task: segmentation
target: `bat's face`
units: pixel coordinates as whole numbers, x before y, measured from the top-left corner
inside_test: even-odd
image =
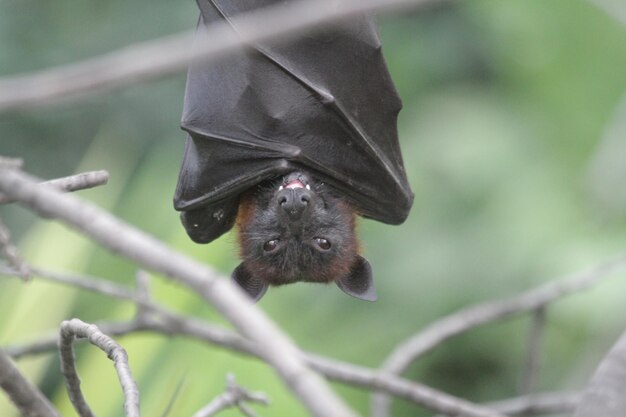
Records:
[[[239,227],[241,254],[247,267],[272,285],[280,285],[298,281],[327,282],[333,281],[337,274],[347,273],[348,268],[342,260],[355,258],[357,246],[354,215],[350,207],[324,190],[324,185],[301,173],[293,173],[278,180],[261,185],[246,197],[240,208]]]
[[[335,196],[324,184],[301,172],[294,172],[280,179],[262,184],[243,195],[238,214],[239,237],[243,262],[233,273],[233,277],[249,294],[258,299],[269,285],[281,285],[301,281],[326,283],[335,282],[345,291],[340,281],[353,278],[354,273],[368,273],[371,282],[371,273],[366,260],[357,254],[358,242],[355,233],[355,212],[349,205]]]

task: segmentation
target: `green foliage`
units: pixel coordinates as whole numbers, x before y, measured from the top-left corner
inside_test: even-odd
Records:
[[[588,179],[608,125],[621,116],[613,114],[626,88],[626,28],[584,0],[480,0],[449,4],[402,16],[390,15],[380,19],[385,56],[404,103],[399,125],[406,167],[417,198],[408,222],[398,228],[362,220],[364,251],[374,267],[380,301],[373,304],[351,300],[332,287],[302,284],[270,291],[259,305],[303,348],[376,368],[397,343],[443,315],[477,302],[504,297],[615,256],[626,247],[625,210],[606,215],[603,205],[612,201],[596,201]],[[109,185],[80,194],[186,253],[228,274],[237,263],[234,239],[229,235],[208,246],[195,245],[187,239],[171,204],[184,138],[179,126],[185,74],[75,101],[19,113],[0,114],[0,154],[23,157],[30,172],[49,179],[82,170],[107,169],[112,174]],[[7,75],[83,59],[135,42],[194,27],[196,16],[195,4],[158,1],[87,3],[71,0],[58,3],[4,0],[0,6],[0,72]],[[223,390],[227,371],[233,371],[241,385],[266,392],[273,401],[270,410],[258,409],[261,415],[296,416],[306,415],[271,370],[258,361],[195,342],[146,334],[119,339],[127,350],[142,393],[142,407],[145,415],[159,415],[182,378],[184,384],[172,415],[189,415]],[[479,329],[449,342],[409,369],[408,376],[473,400],[484,401],[515,395],[521,379],[529,321],[527,317]],[[626,287],[623,277],[550,307],[539,389],[578,388],[622,328]],[[130,305],[39,281],[27,285],[0,277],[0,345],[31,340],[73,315],[87,321],[131,318]],[[106,252],[57,224],[37,220],[17,207],[3,207],[0,214],[19,240],[24,257],[40,267],[92,274],[133,286],[135,266]],[[100,417],[120,415],[122,398],[110,363],[94,348],[79,349],[79,368],[89,402]],[[53,355],[21,362],[21,368],[51,396],[64,415],[74,415],[59,377],[57,360]],[[223,320],[195,296],[162,279],[153,280],[153,295],[168,306],[223,324]],[[363,413],[368,407],[367,392],[343,387],[339,390]],[[416,416],[415,407],[398,401],[394,416]],[[17,415],[6,399],[0,397],[0,416]]]

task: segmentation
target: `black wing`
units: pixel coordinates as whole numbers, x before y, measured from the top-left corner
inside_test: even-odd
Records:
[[[387,223],[398,224],[405,220],[414,198],[407,181],[397,137],[396,120],[401,104],[385,64],[375,25],[370,18],[362,16],[287,42],[259,44],[237,50],[218,62],[192,65],[189,69],[182,122],[183,129],[188,133],[186,150],[175,196],[175,208],[187,212],[185,225],[195,241],[209,241],[230,228],[234,219],[239,194],[262,181],[303,167],[333,187],[353,205],[361,215]],[[204,26],[214,21],[227,20],[236,14],[279,2],[275,0],[234,1],[198,0],[201,12],[197,36],[203,36]]]

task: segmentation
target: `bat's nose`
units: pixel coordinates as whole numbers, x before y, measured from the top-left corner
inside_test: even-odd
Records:
[[[286,188],[278,192],[277,196],[277,200],[280,207],[289,217],[292,220],[299,220],[309,206],[313,197],[313,193],[309,190],[305,188]]]

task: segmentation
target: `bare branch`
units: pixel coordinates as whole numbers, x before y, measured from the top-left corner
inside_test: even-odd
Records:
[[[516,416],[541,415],[557,413],[570,413],[574,411],[576,407],[580,402],[581,394],[574,392],[559,392],[553,393],[532,394],[500,401],[488,403],[487,405],[493,409],[511,416]],[[440,415],[436,417],[446,417],[448,416]]]
[[[19,359],[26,356],[55,352],[58,348],[59,340],[58,330],[54,332],[42,337],[31,343],[20,345],[6,346],[4,349],[8,355],[15,359]],[[101,323],[96,324],[103,333],[113,336],[121,336],[144,330],[144,325],[132,320],[131,322]],[[82,341],[81,338],[76,341]]]
[[[468,416],[485,417],[502,415],[490,413],[483,407],[420,384],[396,376],[383,374],[375,370],[311,354],[305,354],[305,359],[309,365],[326,377],[330,379],[368,389],[377,389],[431,409],[436,412],[453,414],[463,410]],[[144,318],[128,323],[102,323],[97,326],[105,333],[116,336],[120,336],[142,331],[149,331],[167,335],[179,335],[194,338],[258,357],[258,350],[256,346],[232,332],[200,321],[194,318],[178,316],[176,321],[165,321],[158,318]],[[28,355],[43,353],[54,349],[57,338],[50,336],[26,345],[7,347],[7,353],[16,358]]]
[[[14,246],[11,240],[11,236],[9,231],[0,217],[0,256],[6,260],[8,264],[16,270],[20,278],[27,280],[30,278],[31,272],[30,268],[22,259],[16,246]]]
[[[487,404],[491,407],[501,412],[511,415],[530,415],[537,414],[541,415],[551,413],[570,413],[574,411],[576,407],[580,402],[581,397],[580,393],[551,393],[533,394]]]
[[[0,79],[0,111],[30,107],[77,95],[117,88],[137,81],[158,78],[184,70],[190,62],[217,58],[233,48],[247,44],[294,34],[317,26],[361,13],[387,9],[400,9],[441,2],[441,0],[319,0],[312,1],[300,0],[241,15],[233,19],[237,29],[237,34],[228,23],[213,24],[207,31],[205,37],[194,39],[194,34],[190,32],[138,44],[85,61],[36,73]]]
[[[0,168],[0,190],[24,205],[45,216],[54,217],[75,228],[111,250],[136,261],[145,267],[161,273],[174,279],[195,291],[212,304],[247,337],[257,345],[262,358],[276,370],[286,384],[300,399],[313,415],[321,417],[329,416],[346,417],[355,415],[339,397],[331,390],[326,382],[306,366],[301,353],[264,313],[252,304],[248,298],[228,280],[218,278],[216,273],[205,265],[174,251],[156,239],[124,223],[94,205],[84,202],[69,194],[62,194],[48,187],[39,187],[32,177],[14,170]]]
[[[31,266],[31,272],[33,276],[37,276],[47,280],[74,287],[83,289],[97,293],[115,298],[138,302],[140,300],[135,295],[132,290],[124,286],[102,279],[97,279],[89,277],[59,273],[46,270]],[[19,276],[19,271],[0,265],[0,275],[13,276]]]
[[[537,309],[533,312],[530,333],[528,340],[528,349],[525,369],[524,367],[520,391],[521,395],[529,394],[533,389],[539,372],[543,338],[543,334],[545,329],[546,315],[546,307],[544,306]]]
[[[8,157],[0,155],[0,165],[5,167],[8,168],[22,168],[24,163],[23,159],[19,158]]]
[[[252,402],[264,405],[269,405],[269,401],[267,397],[264,393],[257,393],[249,391],[235,383],[235,379],[233,374],[227,375],[227,385],[226,392],[217,397],[206,406],[194,414],[193,417],[210,417],[225,409],[233,407],[238,407],[246,416],[255,417],[258,415],[246,406],[244,402]]]
[[[103,170],[95,171],[87,172],[42,182],[40,185],[49,186],[53,187],[61,191],[68,192],[91,188],[102,185],[104,185],[108,182],[109,176],[108,172]],[[14,202],[14,200],[0,193],[0,204],[5,204]]]
[[[492,415],[478,407],[475,411],[469,402],[412,382],[400,378],[378,373],[374,370],[336,361],[328,360],[316,355],[305,354],[306,362],[328,378],[369,389],[378,389],[427,407],[432,407],[435,412],[446,412],[469,409],[469,415],[482,416]],[[151,302],[143,305],[146,313],[139,315],[132,323],[104,323],[98,325],[104,332],[111,335],[122,335],[140,331],[150,331],[170,335],[182,335],[195,338],[240,352],[260,357],[259,349],[255,344],[228,330],[207,323],[192,317],[186,317],[173,313],[158,305]],[[55,347],[56,339],[53,335],[28,345],[8,347],[7,351],[14,357],[44,352]],[[37,269],[38,274],[44,278],[63,283],[83,282],[79,286],[99,293],[100,287],[91,283],[99,280],[82,277],[73,277],[68,281],[60,274],[50,273]],[[113,292],[122,298],[138,303],[142,300],[121,288]],[[108,294],[112,292],[108,286],[104,286]]]
[[[33,268],[33,276],[66,285],[73,286],[97,293],[132,302],[145,310],[142,314],[138,314],[137,319],[131,323],[98,324],[104,333],[112,335],[121,335],[143,330],[149,330],[166,334],[183,334],[238,351],[260,357],[259,351],[252,343],[233,332],[197,319],[193,317],[186,317],[175,313],[134,293],[129,289],[121,285],[110,282],[106,280],[83,276],[71,275]],[[25,355],[43,353],[56,347],[58,338],[55,333],[27,346],[6,347],[7,352],[15,359]],[[0,274],[11,276],[19,276],[16,271],[0,266]]]
[[[626,416],[626,330],[607,355],[602,361],[584,391],[580,405],[576,411],[574,417],[602,416],[618,417],[622,417]]]
[[[446,340],[480,325],[507,318],[542,307],[565,296],[588,289],[611,274],[626,269],[626,254],[615,259],[596,266],[586,271],[575,274],[569,278],[552,281],[514,297],[479,304],[459,311],[430,324],[427,328],[398,345],[385,361],[382,368],[383,372],[398,374],[403,373],[412,362]],[[379,417],[386,415],[389,408],[389,400],[386,395],[379,393],[374,395],[372,402],[372,414]]]
[[[41,392],[22,375],[5,351],[0,348],[0,386],[7,394],[9,398],[15,405],[24,417],[59,417],[58,413]]]
[[[381,374],[374,370],[306,353],[304,358],[309,365],[328,378],[369,389],[378,389],[432,409],[437,412],[449,412],[466,411],[468,416],[494,416],[486,410],[467,401],[416,383],[394,376]],[[235,333],[192,317],[186,317],[173,313],[158,305],[151,302],[143,305],[145,313],[139,314],[132,323],[103,323],[98,326],[106,333],[112,335],[122,335],[140,331],[150,331],[170,335],[183,335],[226,347],[239,352],[261,357],[258,347]],[[97,279],[84,277],[66,277],[61,274],[36,269],[37,275],[45,279],[71,285],[75,283],[82,288],[97,292],[104,287],[106,295],[113,293],[119,298],[139,303],[143,300],[122,287],[112,291],[110,287],[117,284],[96,285]],[[56,339],[53,335],[28,345],[7,347],[7,351],[15,358],[26,355],[41,353],[54,348]],[[7,273],[11,271],[0,269],[0,273]]]
[[[152,331],[165,334],[177,334],[195,338],[240,352],[259,356],[254,344],[227,330],[190,317],[184,317],[170,312],[158,305],[152,304],[146,307],[152,314],[143,318],[140,322],[129,323],[102,324],[101,328],[109,334],[120,335],[138,331]],[[432,405],[431,392],[423,392],[419,386],[403,379],[379,373],[373,379],[370,374],[367,378],[359,378],[359,374],[351,374],[350,368],[340,366],[344,363],[337,361],[331,362],[319,356],[308,354],[306,361],[326,377],[370,389],[375,388],[424,406]],[[555,398],[538,394],[533,396],[522,397],[517,400],[509,400],[512,408],[498,408],[502,413],[511,410],[535,407],[539,410],[554,408],[555,410],[572,409],[572,402],[561,402]],[[29,345],[8,347],[7,352],[14,357],[44,352],[54,347],[55,339],[50,337]],[[99,286],[94,284],[98,279],[83,277],[67,280],[60,274],[36,269],[38,275],[43,278],[71,285],[75,282],[82,288],[99,292]],[[137,302],[133,294],[123,287],[113,292],[123,299]],[[370,369],[357,367],[352,369],[363,370],[367,373],[376,372]],[[105,286],[107,295],[113,291]],[[9,273],[12,271],[0,269],[0,272]],[[438,412],[445,412],[441,409],[432,408]],[[340,370],[333,370],[334,363]],[[573,278],[569,278],[562,283],[563,285]],[[613,261],[602,265],[611,264],[618,261]],[[389,379],[393,383],[386,384]],[[533,291],[539,291],[543,286]],[[599,267],[593,270],[603,269]],[[600,283],[599,279],[594,283]]]
[[[94,325],[85,323],[77,319],[72,320],[61,323],[59,342],[59,346],[62,372],[65,378],[70,399],[80,417],[94,417],[80,389],[80,380],[76,370],[73,346],[75,338],[85,338],[92,344],[100,348],[114,363],[125,397],[124,406],[127,417],[139,417],[139,393],[136,383],[132,377],[126,352],[123,348],[107,335],[103,333]]]
[[[410,381],[379,371],[335,360],[309,354],[308,358],[314,369],[331,379],[358,386],[389,392],[399,397],[421,405],[435,411],[454,416],[475,417],[504,417],[505,415],[487,407],[475,404],[468,401],[434,389],[425,385]]]
[[[152,305],[150,298],[150,287],[149,289],[150,281],[150,277],[147,272],[142,270],[138,270],[135,277],[136,281],[136,288],[134,296],[137,300],[137,315],[139,319],[140,319],[146,315],[150,314],[150,310],[147,307]]]
[[[622,186],[626,180],[626,166],[623,162],[622,156],[626,153],[626,93],[625,91],[612,112],[610,119],[605,125],[604,129],[593,153],[589,158],[586,176],[586,185],[591,201],[595,204],[594,211],[599,211],[603,215],[615,219],[621,219],[626,213],[626,190]],[[626,3],[622,2],[620,6],[624,12],[624,21],[626,24]]]

